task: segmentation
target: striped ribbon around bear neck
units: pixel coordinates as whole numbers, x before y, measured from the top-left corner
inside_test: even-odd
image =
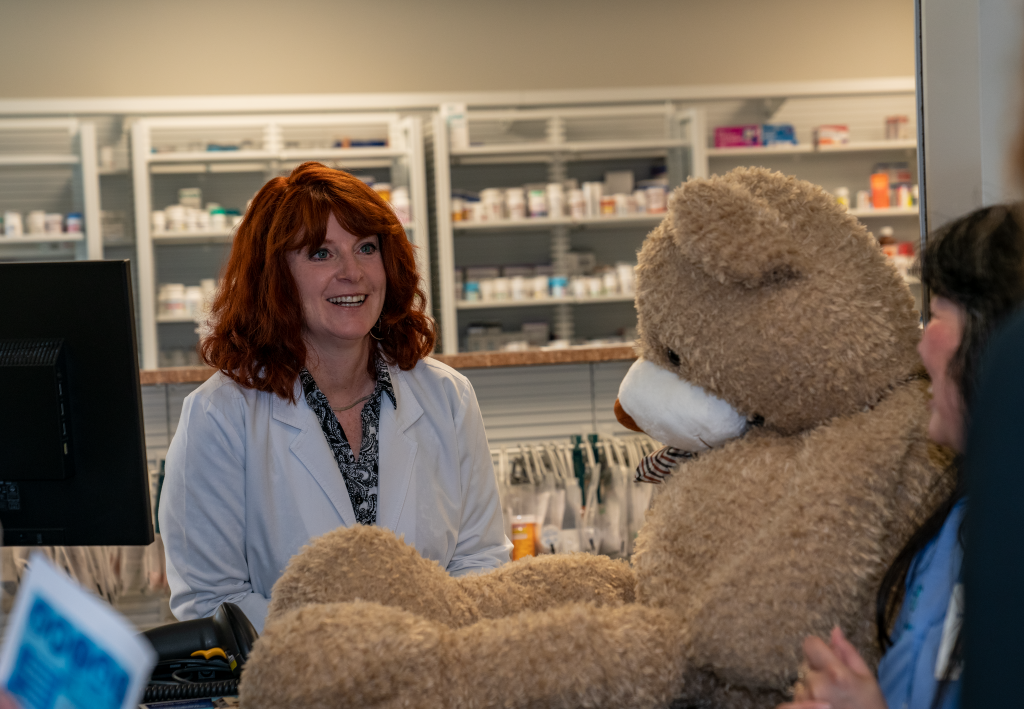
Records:
[[[667,446],[642,459],[636,470],[635,481],[659,484],[664,482],[665,478],[673,472],[681,463],[694,458],[696,454],[669,446]]]

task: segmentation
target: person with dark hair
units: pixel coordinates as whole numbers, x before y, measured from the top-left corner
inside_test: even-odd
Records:
[[[293,555],[312,538],[344,525],[377,524],[399,533],[422,554],[456,576],[492,569],[508,560],[511,544],[505,536],[497,485],[479,407],[469,380],[429,356],[436,336],[416,270],[413,249],[392,209],[376,192],[348,173],[307,161],[286,177],[272,178],[256,195],[238,228],[200,349],[203,359],[219,371],[185,399],[178,427],[167,454],[159,516],[174,615],[181,620],[211,615],[222,602],[235,602],[261,631],[272,588]]]
[[[876,617],[878,640],[884,653],[876,677],[838,627],[834,629],[829,644],[814,636],[805,640],[806,669],[800,678],[793,702],[781,706],[790,709],[878,709],[918,709],[959,707],[962,661],[961,621],[963,602],[962,569],[966,499],[962,457],[981,357],[992,334],[1024,301],[1024,232],[1016,207],[995,206],[977,210],[947,225],[931,237],[922,257],[922,280],[931,293],[931,314],[918,349],[933,386],[929,438],[956,453],[948,469],[946,498],[908,541],[885,574],[878,592]]]

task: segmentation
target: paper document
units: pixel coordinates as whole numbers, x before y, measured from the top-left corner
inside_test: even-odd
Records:
[[[44,555],[37,553],[31,557],[29,571],[23,580],[7,625],[7,632],[0,653],[0,685],[13,695],[24,709],[127,709],[137,707],[157,658],[152,647],[125,618],[53,566]]]

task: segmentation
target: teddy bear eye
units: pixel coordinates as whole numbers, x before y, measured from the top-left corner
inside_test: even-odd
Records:
[[[666,348],[666,354],[668,359],[673,366],[679,366],[681,362],[679,355],[670,348]]]

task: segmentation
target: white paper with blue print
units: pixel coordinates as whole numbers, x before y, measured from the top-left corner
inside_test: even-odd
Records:
[[[137,706],[157,658],[152,647],[127,620],[105,603],[89,593],[52,565],[44,555],[37,553],[31,557],[29,571],[23,579],[8,622],[6,636],[0,652],[0,684],[18,700],[24,709],[126,709]]]

